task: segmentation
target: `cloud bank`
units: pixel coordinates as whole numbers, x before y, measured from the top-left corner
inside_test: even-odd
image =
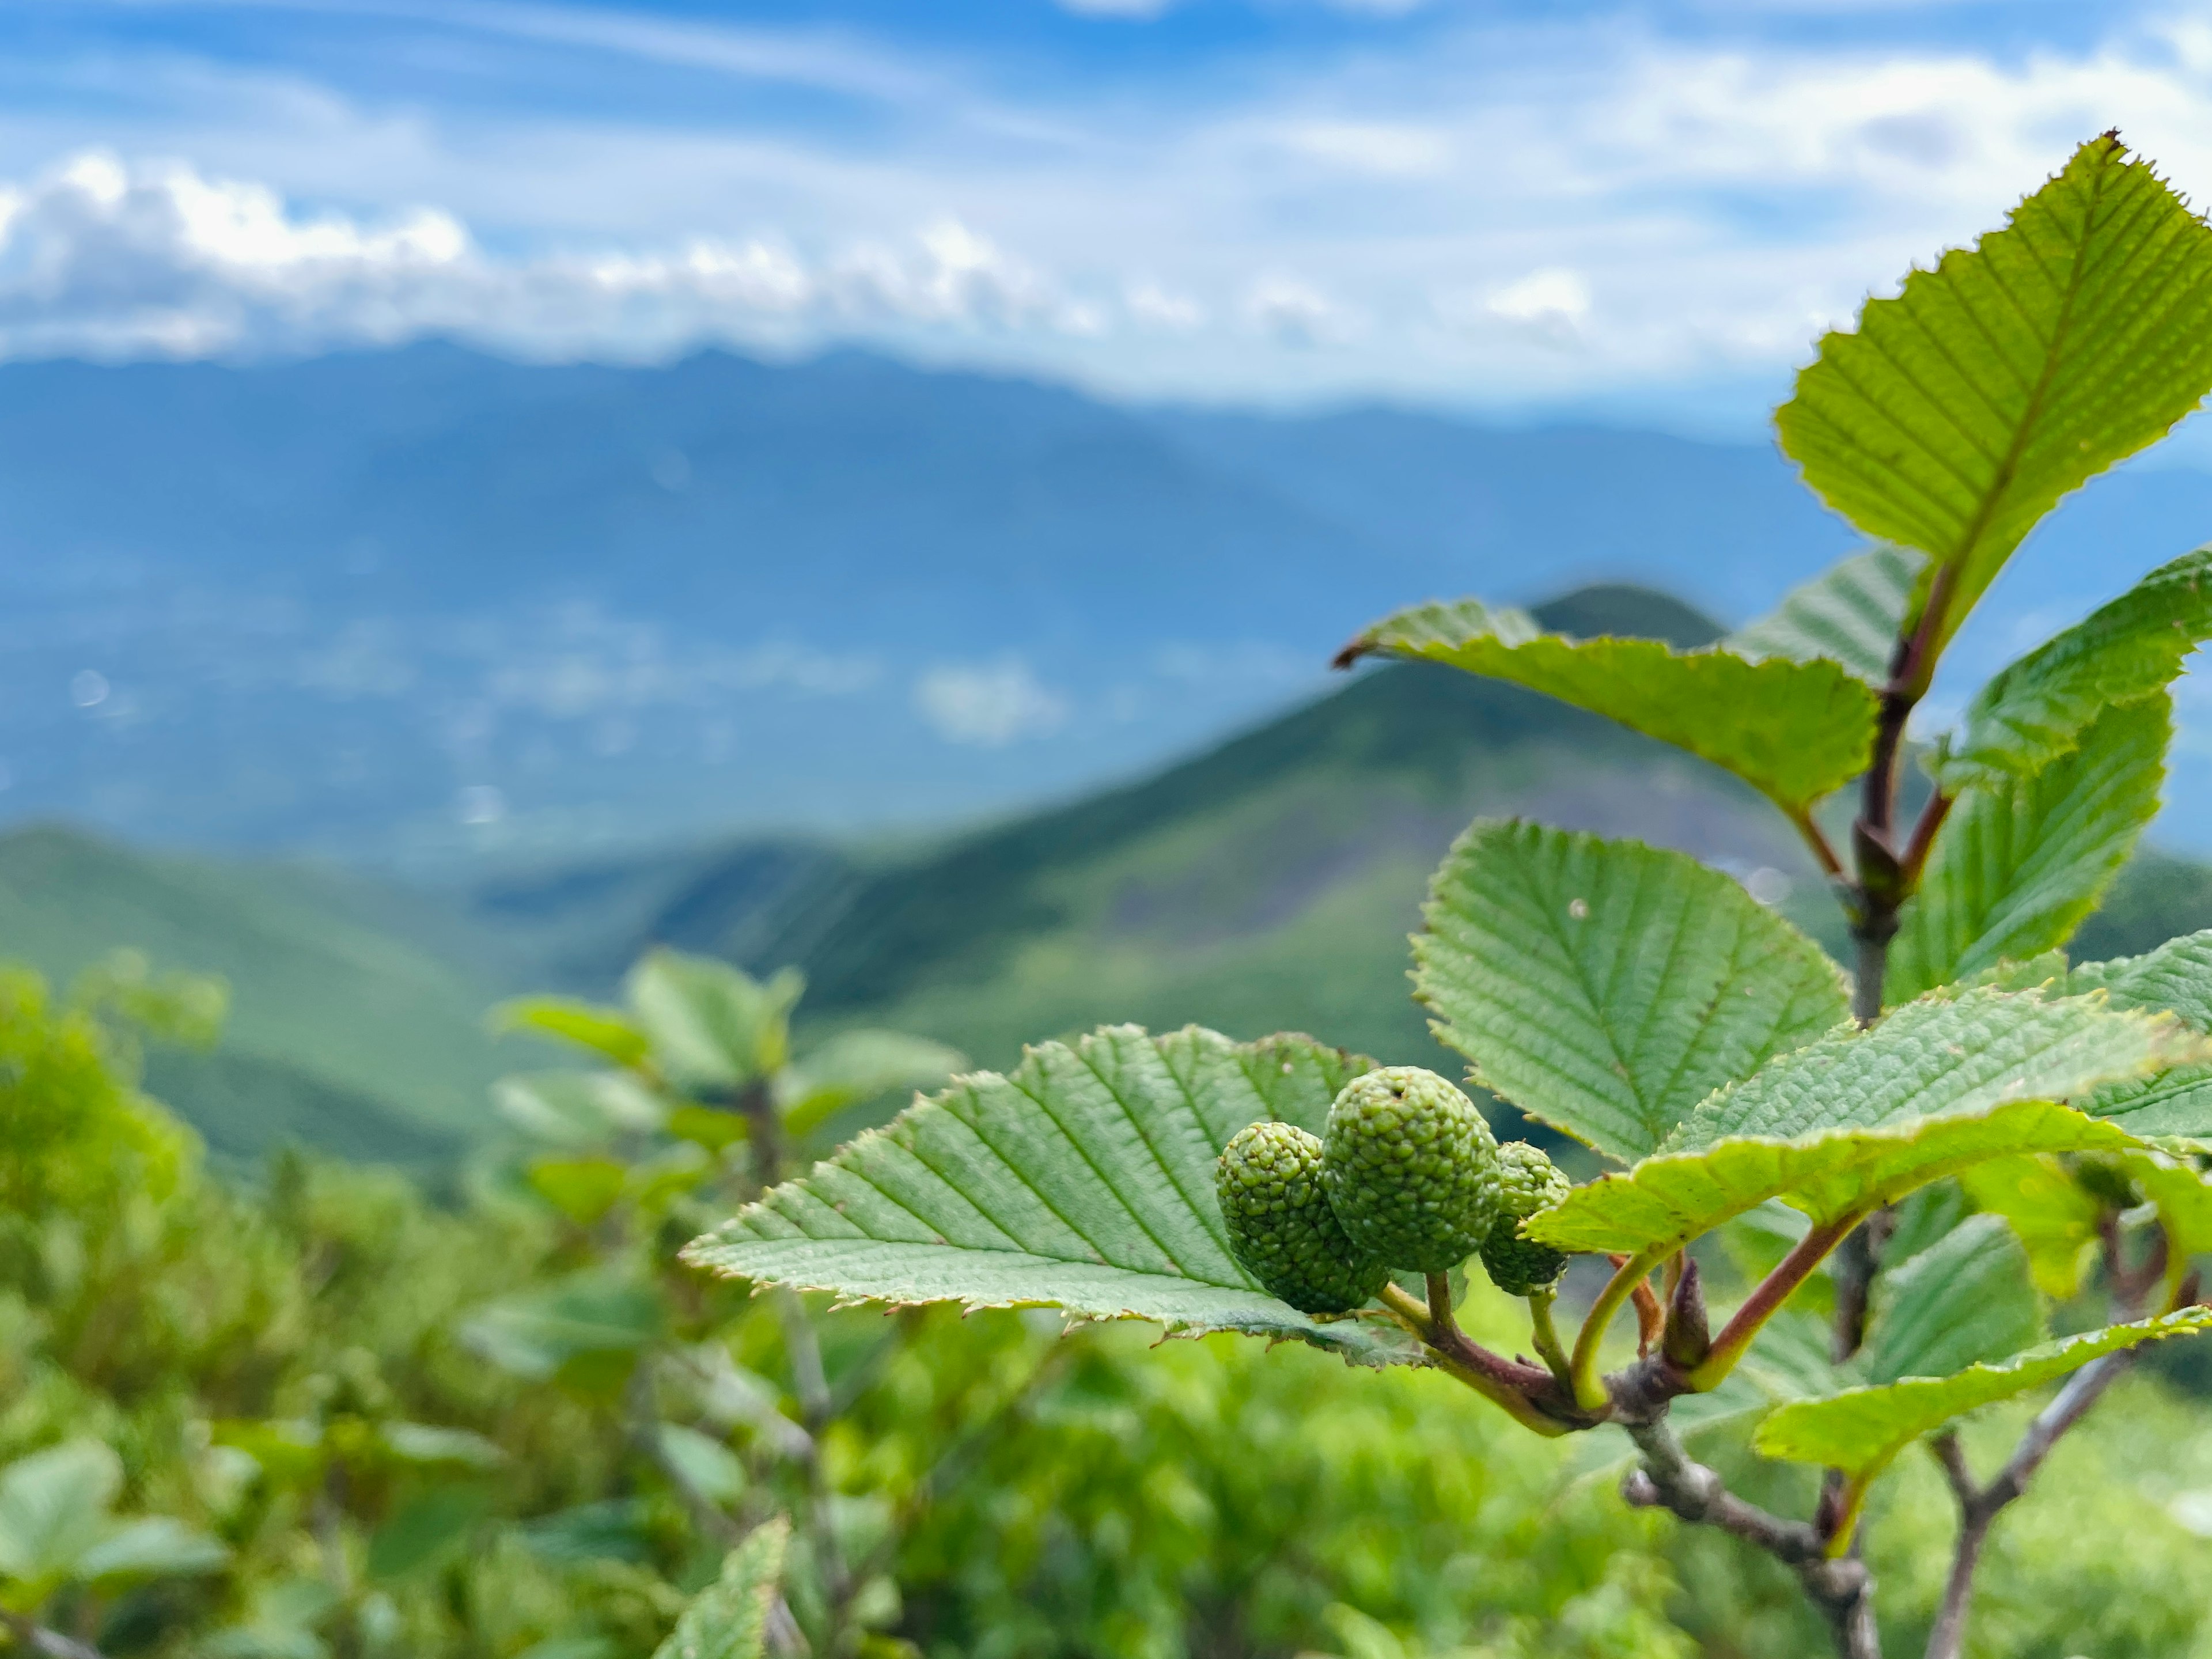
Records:
[[[1504,408],[1633,397],[1657,404],[1701,385],[1775,390],[1817,337],[1906,268],[1985,227],[2087,135],[2116,124],[2186,189],[2212,190],[2212,5],[2107,8],[2091,37],[2031,51],[1880,34],[1881,13],[1839,46],[1751,27],[1668,30],[1646,13],[1537,26],[1455,22],[1426,8],[1342,52],[1255,53],[1239,76],[1030,85],[979,52],[901,54],[850,30],[836,37],[653,23],[573,8],[460,6],[406,11],[410,27],[526,38],[534,76],[566,51],[609,88],[588,113],[533,82],[496,104],[419,96],[401,111],[330,60],[274,71],[217,61],[147,69],[143,108],[22,115],[1,128],[0,354],[205,355],[385,343],[441,332],[532,356],[657,356],[703,343],[792,349],[858,337],[921,355],[1042,370],[1133,394],[1242,398],[1404,395]],[[824,100],[836,113],[655,116],[651,100],[675,76]],[[1092,2],[1075,21],[1103,31],[1173,27],[1176,9]]]

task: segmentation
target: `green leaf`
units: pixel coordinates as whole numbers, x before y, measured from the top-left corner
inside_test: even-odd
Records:
[[[494,1106],[509,1123],[536,1139],[571,1148],[593,1149],[622,1134],[651,1131],[662,1126],[665,1110],[636,1079],[622,1072],[562,1072],[512,1075],[501,1079],[493,1086]]]
[[[2101,1207],[2076,1182],[2057,1158],[2046,1156],[1999,1158],[1963,1172],[1959,1180],[1968,1199],[1978,1208],[2005,1219],[2025,1248],[2035,1285],[2046,1295],[2061,1301],[2075,1295],[2097,1241]]]
[[[2006,227],[1906,277],[1897,297],[1869,301],[1855,332],[1831,332],[1776,418],[1782,446],[1826,503],[1872,538],[1921,550],[1948,568],[1954,591],[1935,645],[1944,643],[2029,530],[2070,489],[2163,435],[2212,388],[2212,233],[2161,181],[2109,135],[2082,145],[2061,173],[2013,210]]]
[[[1930,988],[1994,967],[2001,959],[2026,959],[2063,944],[2091,912],[2158,809],[2171,728],[2171,699],[2162,692],[2106,711],[2082,733],[2081,744],[2032,776],[1972,788],[1960,798],[1939,830],[1918,892],[1904,908],[1889,958],[1885,994],[1891,1002],[1904,1002]]]
[[[112,1530],[77,1559],[72,1576],[82,1582],[107,1585],[127,1580],[167,1577],[199,1577],[222,1571],[228,1563],[231,1553],[220,1540],[190,1528],[170,1516],[151,1516],[127,1522]]]
[[[1663,1153],[1574,1189],[1565,1202],[1523,1224],[1525,1236],[1565,1251],[1632,1255],[1649,1249],[1679,1248],[1759,1204],[1778,1198],[1826,1224],[1856,1216],[1983,1160],[2024,1151],[2121,1150],[2134,1144],[2122,1130],[2060,1105],[2031,1099],[1885,1127],[1826,1128],[1795,1139],[1729,1139],[1693,1152]]]
[[[404,1503],[370,1536],[367,1560],[368,1576],[374,1580],[386,1581],[410,1574],[451,1553],[465,1540],[489,1509],[488,1496],[476,1487],[447,1485],[423,1491]]]
[[[425,1467],[447,1464],[477,1469],[495,1468],[505,1462],[507,1455],[497,1443],[472,1431],[398,1420],[380,1423],[376,1432],[387,1454],[400,1462]]]
[[[787,1062],[787,1018],[804,990],[803,976],[787,968],[763,982],[717,959],[656,949],[641,959],[627,977],[624,989],[635,1019],[649,1041],[653,1060],[674,1086],[688,1093],[718,1097],[780,1070]]]
[[[971,1307],[1059,1305],[1079,1317],[1153,1319],[1176,1333],[1224,1330],[1303,1340],[1373,1364],[1411,1357],[1395,1330],[1358,1319],[1316,1322],[1261,1291],[1231,1255],[1214,1194],[1215,1160],[1230,1137],[1249,1123],[1273,1117],[1319,1133],[1336,1093],[1372,1063],[1291,1035],[1242,1046],[1198,1027],[1157,1038],[1126,1025],[1030,1049],[1012,1074],[975,1073],[848,1145],[804,1179],[787,1182],[684,1252],[687,1260],[738,1278],[901,1304],[954,1300]]]
[[[1969,1411],[2019,1395],[2078,1369],[2090,1360],[2143,1342],[2191,1334],[2212,1324],[2212,1308],[2191,1307],[2158,1317],[2091,1332],[2039,1346],[2000,1363],[1976,1364],[1946,1378],[1912,1377],[1885,1385],[1850,1389],[1827,1399],[1786,1404],[1767,1417],[1753,1437],[1756,1448],[1767,1456],[1837,1468],[1853,1478],[1865,1479],[1886,1467],[1902,1449]]]
[[[602,1157],[539,1158],[528,1164],[526,1177],[530,1187],[570,1221],[586,1227],[601,1218],[622,1196],[629,1176],[628,1167],[616,1159]]]
[[[748,1483],[743,1464],[726,1444],[689,1426],[663,1423],[657,1432],[660,1455],[689,1485],[713,1503],[728,1506],[741,1497]]]
[[[1880,1385],[1906,1376],[1945,1376],[1969,1364],[2013,1354],[2044,1339],[2048,1334],[2026,1249],[2002,1217],[1985,1214],[1970,1217],[1936,1243],[1882,1273],[1877,1285],[1864,1362],[1868,1381]]]
[[[1870,751],[1878,702],[1870,689],[1834,662],[1775,657],[1755,662],[1721,647],[1682,652],[1658,641],[1606,637],[1586,641],[1543,631],[1526,612],[1467,600],[1451,604],[1434,602],[1397,613],[1364,631],[1339,657],[1340,667],[1368,653],[1439,662],[1539,691],[1695,754],[1736,775],[1795,816],[1864,770]]]
[[[1737,883],[1680,854],[1512,821],[1479,821],[1459,838],[1432,879],[1424,933],[1414,939],[1417,996],[1434,1012],[1437,1038],[1469,1058],[1480,1081],[1522,1110],[1627,1162],[1653,1152],[1683,1116],[1717,1087],[1748,1075],[1771,1058],[1823,1036],[1848,1017],[1848,993],[1839,971],[1815,944],[1751,898]]]
[[[789,1522],[779,1516],[758,1526],[726,1558],[720,1578],[686,1606],[672,1632],[653,1652],[653,1659],[759,1659],[764,1650],[766,1626],[778,1594],[789,1539]]]
[[[114,1451],[100,1441],[81,1438],[17,1459],[0,1473],[0,1576],[23,1582],[37,1591],[56,1586],[74,1576],[82,1558],[100,1541],[108,1524],[108,1511],[122,1486],[124,1470]]]
[[[2212,930],[2177,938],[2142,956],[2078,965],[2068,970],[2061,957],[2048,976],[2057,988],[2069,992],[2106,991],[2115,1007],[2170,1011],[2197,1031],[2212,1031]],[[2185,1065],[2154,1076],[2106,1085],[2083,1103],[2093,1115],[2117,1119],[2141,1137],[2212,1135],[2212,1064]],[[2026,966],[2012,970],[2025,976]]]
[[[1792,591],[1776,611],[1751,623],[1723,641],[1729,650],[1753,659],[1778,657],[1796,660],[1823,659],[1838,663],[1855,678],[1877,689],[1888,682],[1893,659],[1913,593],[1929,562],[1924,555],[1909,548],[1881,544],[1844,560],[1813,580]]]
[[[518,1376],[534,1381],[551,1377],[571,1362],[585,1357],[632,1354],[658,1335],[661,1315],[659,1303],[648,1289],[598,1269],[588,1269],[550,1285],[507,1297],[481,1308],[461,1324],[459,1334],[462,1343],[487,1360]]]
[[[2185,661],[2212,632],[2212,550],[2197,550],[2157,568],[2126,593],[2002,671],[1984,686],[1966,711],[1962,734],[1936,762],[1939,787],[1954,796],[1969,785],[2033,775],[2080,744],[2082,732],[2106,709],[2142,700],[2163,690],[2179,675]]]
[[[1836,1126],[1871,1127],[2026,1099],[2065,1100],[2082,1096],[2106,1080],[2132,1077],[2201,1057],[2206,1045],[2169,1016],[2111,1010],[2100,997],[2051,998],[2040,992],[1981,988],[1907,1004],[1868,1032],[1843,1031],[1771,1062],[1757,1074],[1706,1099],[1677,1129],[1667,1149],[1689,1150],[1745,1135],[1786,1137]]]
[[[650,1048],[645,1033],[618,1011],[570,998],[544,996],[514,999],[494,1007],[489,1018],[495,1031],[533,1031],[562,1039],[601,1056],[620,1066],[633,1067],[647,1058]]]
[[[787,1126],[793,1134],[805,1136],[841,1110],[895,1091],[908,1091],[939,1086],[966,1064],[965,1056],[945,1045],[892,1030],[861,1029],[836,1034],[780,1073],[775,1093]]]
[[[2156,1211],[2166,1234],[2171,1258],[2177,1261],[2212,1250],[2212,1182],[2191,1165],[2160,1152],[2138,1150],[2124,1158],[2130,1178]]]

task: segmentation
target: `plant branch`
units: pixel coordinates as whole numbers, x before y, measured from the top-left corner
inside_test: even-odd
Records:
[[[1531,1291],[1528,1297],[1531,1313],[1533,1346],[1561,1387],[1572,1393],[1572,1378],[1571,1366],[1559,1337],[1553,1315],[1555,1292],[1548,1287]]]
[[[1823,872],[1832,881],[1846,879],[1846,873],[1841,861],[1824,831],[1808,810],[1800,809],[1789,814],[1790,819],[1808,847]]]
[[[1575,1403],[1585,1411],[1602,1411],[1607,1403],[1608,1393],[1598,1373],[1599,1355],[1606,1330],[1622,1305],[1670,1250],[1670,1247],[1654,1247],[1625,1261],[1616,1261],[1616,1271],[1593,1304],[1580,1329],[1570,1364]]]
[[[1425,1344],[1438,1367],[1512,1415],[1522,1425],[1549,1438],[1563,1435],[1577,1425],[1537,1408],[1536,1397],[1551,1394],[1553,1381],[1547,1371],[1506,1359],[1470,1340],[1457,1326],[1450,1310],[1448,1281],[1443,1292],[1441,1318],[1437,1313],[1437,1290],[1443,1275],[1429,1275],[1430,1303],[1426,1306],[1395,1284],[1386,1283],[1379,1297],[1400,1323]]]
[[[1730,1493],[1718,1473],[1692,1460],[1662,1415],[1626,1425],[1641,1455],[1640,1465],[1623,1480],[1623,1496],[1632,1506],[1664,1508],[1683,1521],[1721,1528],[1795,1570],[1806,1593],[1826,1620],[1841,1659],[1881,1659],[1880,1640],[1871,1610],[1872,1578],[1863,1561],[1855,1557],[1830,1558],[1826,1540],[1812,1525],[1777,1516]]]
[[[1855,1228],[1859,1218],[1854,1214],[1826,1225],[1814,1227],[1748,1295],[1713,1341],[1706,1356],[1689,1374],[1693,1389],[1708,1392],[1725,1378],[1747,1350],[1761,1329],[1827,1256]]]

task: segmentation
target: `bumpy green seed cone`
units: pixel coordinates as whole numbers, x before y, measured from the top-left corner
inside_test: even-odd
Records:
[[[1522,1220],[1559,1205],[1571,1190],[1571,1185],[1540,1148],[1518,1141],[1498,1147],[1500,1208],[1480,1249],[1484,1266],[1498,1287],[1511,1295],[1524,1295],[1553,1285],[1563,1271],[1569,1258],[1565,1254],[1522,1237],[1517,1231]]]
[[[1322,1143],[1310,1133],[1292,1125],[1264,1121],[1247,1127],[1233,1138],[1217,1161],[1217,1192],[1234,1255],[1270,1293],[1309,1315],[1349,1312],[1375,1297],[1388,1278],[1385,1265],[1352,1246],[1332,1211],[1321,1185]]]
[[[1418,1067],[1390,1067],[1367,1073],[1346,1085],[1334,1103],[1326,1127],[1322,1180],[1332,1207],[1352,1242],[1398,1270],[1447,1272],[1476,1251],[1497,1213],[1498,1172],[1495,1144],[1482,1115],[1465,1094],[1443,1078]]]

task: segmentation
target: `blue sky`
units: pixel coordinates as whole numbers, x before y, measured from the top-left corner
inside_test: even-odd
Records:
[[[2212,196],[2212,3],[1850,3],[1850,0],[1692,0],[1644,4],[1446,0],[854,0],[841,4],[565,4],[554,0],[9,0],[0,30],[0,352],[198,355],[331,348],[450,332],[526,355],[654,357],[707,342],[781,351],[858,338],[925,359],[1028,368],[1132,397],[1287,403],[1382,396],[1517,416],[1588,410],[1689,428],[1751,431],[1816,334],[1940,246],[1971,237],[2089,133],[2115,125],[2187,190]]]

